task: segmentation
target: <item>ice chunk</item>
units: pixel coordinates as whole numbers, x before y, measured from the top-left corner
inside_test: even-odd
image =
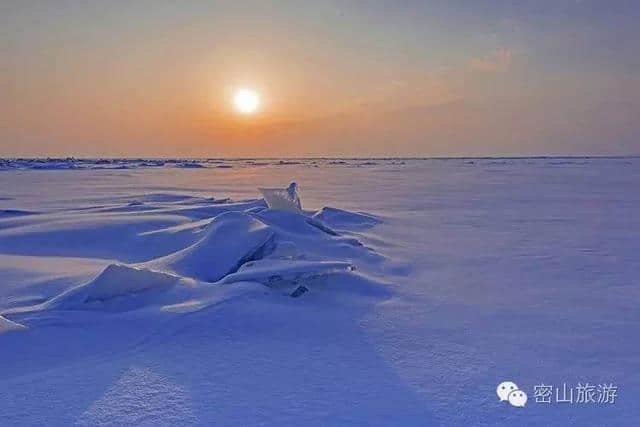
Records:
[[[291,183],[288,188],[284,189],[272,188],[259,188],[259,190],[262,194],[269,208],[299,213],[302,209],[301,202],[298,192],[298,188],[296,183]]]
[[[305,285],[300,285],[289,295],[294,298],[295,298],[299,297],[305,293],[309,291],[308,287],[304,286]]]
[[[235,273],[226,276],[217,283],[222,284],[227,284],[242,281],[255,281],[270,286],[278,286],[284,284],[294,284],[304,280],[308,280],[338,272],[351,271],[355,269],[351,263],[340,261],[318,261],[265,259],[246,263]]]

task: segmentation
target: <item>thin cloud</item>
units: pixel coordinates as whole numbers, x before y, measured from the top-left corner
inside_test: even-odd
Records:
[[[511,67],[513,62],[514,52],[508,48],[501,48],[482,57],[474,58],[470,61],[469,65],[471,69],[484,72],[507,72]]]

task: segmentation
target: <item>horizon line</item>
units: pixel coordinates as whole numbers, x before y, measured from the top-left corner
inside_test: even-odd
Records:
[[[610,154],[596,155],[562,154],[554,155],[537,155],[500,155],[478,156],[300,156],[264,157],[260,156],[252,157],[202,157],[160,156],[156,157],[148,156],[0,156],[0,160],[140,160],[225,160],[229,161],[250,160],[451,160],[458,159],[462,160],[469,159],[539,159],[559,158],[578,159],[600,158],[604,159],[627,158],[640,158],[640,154],[608,155]]]

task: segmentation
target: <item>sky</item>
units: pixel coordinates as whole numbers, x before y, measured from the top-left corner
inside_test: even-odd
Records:
[[[640,153],[640,2],[629,0],[539,0],[533,1],[493,0],[243,1],[68,1],[0,0],[0,156],[78,156],[221,157],[627,155]],[[234,93],[243,87],[255,90],[260,96],[260,108],[253,114],[239,114],[232,104]]]

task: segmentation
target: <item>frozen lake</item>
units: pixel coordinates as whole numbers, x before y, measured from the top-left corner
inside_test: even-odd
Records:
[[[640,289],[640,158],[520,158],[514,159],[340,160],[76,161],[0,161],[0,314],[23,329],[0,334],[0,418],[3,425],[42,425],[157,424],[156,417],[168,424],[229,425],[631,425],[640,418],[640,346],[638,342]],[[123,263],[154,271],[156,264],[177,274],[177,261],[154,261],[194,245],[208,232],[213,243],[196,255],[229,256],[233,234],[214,239],[228,224],[217,217],[228,209],[238,213],[239,240],[275,241],[275,251],[264,259],[271,269],[276,259],[288,268],[294,260],[316,263],[305,279],[322,275],[322,282],[298,298],[290,298],[281,288],[202,284],[191,263],[175,287],[150,290],[157,276],[116,276],[116,280],[92,281],[110,264]],[[292,181],[298,183],[305,215],[288,216],[264,212],[258,187],[286,187]],[[577,383],[597,386],[612,385],[618,390],[612,402],[577,402]],[[525,408],[498,401],[496,385],[512,380],[529,396]],[[536,385],[554,386],[551,403],[537,402]],[[87,282],[96,287],[80,301],[68,291]],[[554,388],[574,389],[573,403],[558,401]],[[275,257],[288,241],[294,242],[298,256]],[[353,264],[355,272],[327,270],[328,262]],[[347,211],[317,213],[320,225],[304,221],[326,206]],[[244,220],[264,224],[274,237],[252,234],[257,226]],[[320,230],[325,223],[335,235]]]

